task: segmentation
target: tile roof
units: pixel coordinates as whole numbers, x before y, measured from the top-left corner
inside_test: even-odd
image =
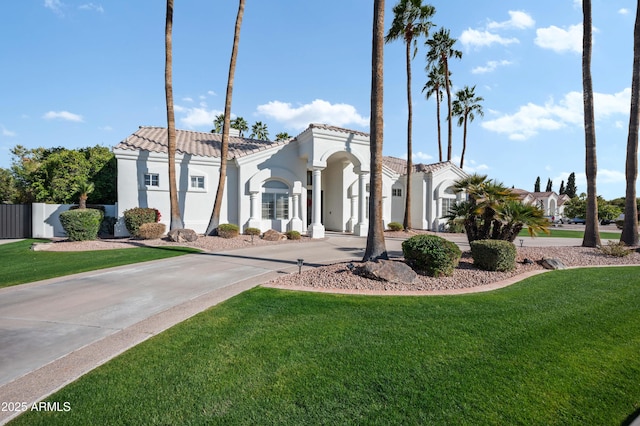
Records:
[[[222,134],[176,130],[176,149],[179,154],[188,154],[205,157],[220,157]],[[115,149],[132,150],[139,150],[163,153],[167,153],[167,129],[160,127],[149,127],[141,126],[137,131],[115,146]],[[229,143],[229,158],[238,158],[271,148],[289,143],[292,140],[276,142],[230,136]]]
[[[330,130],[344,133],[355,134],[360,135],[365,137],[369,137],[370,135],[369,133],[353,130],[325,124],[317,123],[311,123],[306,130],[314,128],[319,129]]]
[[[388,156],[383,156],[383,165],[389,168],[395,172],[401,175],[406,174],[406,170],[407,164],[406,160],[399,158]],[[418,172],[429,173],[443,168],[448,165],[453,164],[449,161],[444,161],[442,162],[427,164],[419,163],[413,165],[413,171]]]

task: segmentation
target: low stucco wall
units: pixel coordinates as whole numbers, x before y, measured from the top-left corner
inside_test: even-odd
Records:
[[[60,213],[68,210],[75,204],[54,204],[32,203],[32,234],[33,238],[43,238],[66,237],[66,234],[59,220]],[[117,204],[115,205],[103,205],[105,209],[105,216],[115,217],[117,210]]]

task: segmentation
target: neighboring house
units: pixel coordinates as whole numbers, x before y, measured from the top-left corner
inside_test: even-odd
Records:
[[[512,189],[513,192],[517,194],[522,202],[526,204],[534,204],[541,208],[544,212],[544,215],[557,218],[563,217],[564,213],[565,203],[571,199],[566,194],[559,195],[554,192],[530,192],[520,189]]]
[[[368,209],[370,170],[369,134],[322,124],[312,124],[296,137],[286,141],[272,142],[231,136],[224,199],[219,223],[234,223],[243,228],[254,227],[264,231],[271,229],[280,231],[295,230],[315,238],[324,238],[325,231],[350,232],[362,236],[368,233]],[[122,223],[123,211],[135,207],[153,207],[159,209],[164,221],[169,221],[170,213],[167,156],[167,129],[155,127],[140,127],[137,131],[118,144],[113,150],[118,163],[118,223],[115,235],[128,235]],[[176,170],[179,203],[185,226],[201,234],[206,230],[215,198],[219,176],[221,134],[177,130]],[[441,219],[451,205],[465,195],[453,193],[453,182],[468,175],[449,161],[428,165],[418,164],[414,166],[412,193],[412,227],[419,229],[441,230],[445,220]],[[386,156],[383,161],[383,212],[385,226],[392,221],[403,222],[405,198],[406,161]]]

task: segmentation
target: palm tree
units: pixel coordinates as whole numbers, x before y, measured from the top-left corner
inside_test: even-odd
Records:
[[[621,237],[620,241],[624,242],[627,245],[634,246],[639,244],[636,195],[636,185],[638,169],[638,141],[640,110],[640,0],[637,5],[636,18],[634,30],[634,53],[629,127],[627,147],[626,166],[626,178],[625,215]]]
[[[220,222],[220,215],[225,186],[229,140],[229,131],[231,124],[231,119],[230,121],[234,77],[239,43],[240,33],[245,4],[245,0],[239,0],[239,5],[235,25],[233,44],[230,62],[225,102],[224,121],[221,146],[221,159],[219,179],[213,210],[206,232],[207,235],[214,235]],[[242,117],[238,117],[234,122],[241,124],[237,121]],[[246,121],[242,119],[244,123],[244,127],[247,127]],[[242,135],[243,129],[239,129]]]
[[[428,80],[421,91],[426,92],[426,99],[430,99],[431,96],[435,94],[436,100],[437,128],[438,142],[439,162],[443,161],[441,137],[441,115],[440,108],[443,96],[443,92],[442,90],[445,85],[444,71],[442,67],[433,65],[427,67],[428,71]]]
[[[268,130],[267,125],[259,121],[255,123],[254,124],[251,129],[252,131],[250,138],[254,139],[263,140],[268,140]]]
[[[76,189],[79,194],[79,209],[86,209],[86,205],[89,194],[93,192],[95,188],[94,183],[85,180],[76,185]]]
[[[291,136],[286,132],[281,132],[276,134],[276,141],[285,141],[291,139]]]
[[[593,98],[593,91],[591,71],[592,36],[592,17],[591,0],[583,0],[583,47],[582,64],[583,86],[584,114],[585,146],[586,151],[585,162],[585,168],[587,184],[587,203],[585,229],[582,245],[584,247],[595,247],[600,246],[600,240],[598,224],[598,215],[596,182],[597,170],[596,147],[596,139]]]
[[[463,125],[463,145],[460,163],[460,168],[463,168],[464,158],[466,150],[467,128],[467,124],[475,119],[476,112],[479,116],[484,116],[483,108],[480,102],[485,100],[481,97],[475,95],[475,85],[471,89],[466,85],[463,89],[456,92],[456,98],[453,103],[453,115],[459,117],[457,124],[459,127]]]
[[[403,224],[405,230],[411,229],[411,179],[413,166],[412,161],[412,106],[411,83],[411,61],[417,53],[417,39],[422,36],[426,37],[433,24],[430,20],[436,11],[432,5],[423,5],[421,0],[400,0],[393,9],[394,17],[390,28],[385,38],[386,43],[401,39],[405,42],[405,47],[407,82],[407,99],[408,109],[407,132],[407,150],[406,183],[405,210]]]
[[[213,122],[214,124],[214,129],[211,130],[211,133],[222,133],[222,131],[224,123],[224,114],[218,114],[215,118]]]
[[[167,130],[168,146],[168,163],[169,185],[170,209],[170,230],[185,228],[181,216],[177,193],[175,157],[176,153],[176,136],[172,81],[172,32],[173,10],[173,0],[167,0],[165,34],[165,83],[166,105],[167,118],[168,126]]]
[[[239,131],[239,136],[243,138],[244,132],[245,132],[249,130],[248,124],[246,120],[242,117],[237,117],[230,123],[230,127],[235,129]],[[239,38],[239,33],[238,36]],[[235,62],[234,65],[235,67]],[[225,114],[226,116],[226,111]]]
[[[366,247],[363,259],[365,261],[380,259],[388,259],[384,236],[382,208],[382,159],[383,137],[383,74],[384,62],[383,58],[384,38],[384,0],[374,0],[372,39],[372,69],[371,92],[370,145],[370,163],[371,173],[370,178],[369,221]]]
[[[429,65],[434,64],[438,64],[442,66],[444,71],[444,76],[450,76],[449,67],[449,58],[462,58],[462,52],[454,49],[453,46],[457,40],[450,37],[450,31],[442,27],[438,32],[434,33],[432,37],[425,42],[429,49],[426,58]],[[452,157],[452,121],[451,123],[452,111],[451,87],[449,78],[445,78],[445,87],[447,95],[448,109],[448,138],[447,161],[450,161]]]

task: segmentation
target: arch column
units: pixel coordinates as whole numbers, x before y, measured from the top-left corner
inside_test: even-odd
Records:
[[[303,224],[301,218],[300,220],[299,206],[302,190],[302,183],[299,181],[295,181],[294,183],[292,195],[292,217],[288,225],[288,230],[302,232],[303,228]]]
[[[250,194],[250,217],[246,227],[251,227],[261,229],[261,218],[260,197],[261,193],[253,190]]]
[[[354,234],[358,236],[366,236],[368,233],[368,219],[366,218],[367,200],[367,193],[366,189],[367,179],[369,177],[369,173],[360,171],[358,175],[359,190],[358,199],[359,208],[358,211],[358,222],[354,229]]]
[[[314,167],[312,171],[312,212],[312,222],[309,228],[308,233],[311,238],[325,238],[325,229],[323,224],[321,222],[322,196],[322,187],[321,176],[322,168]]]

